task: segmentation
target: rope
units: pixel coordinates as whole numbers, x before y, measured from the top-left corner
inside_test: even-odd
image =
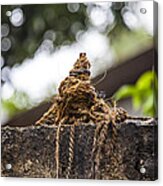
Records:
[[[73,161],[74,157],[74,143],[75,131],[75,127],[73,124],[70,128],[69,144],[68,153],[69,151],[68,156],[68,166],[66,172],[66,178],[70,178],[72,166]]]
[[[106,145],[109,149],[108,157],[110,162],[110,168],[109,173],[112,178],[115,172],[115,176],[124,177],[124,174],[118,174],[118,165],[122,159],[116,150],[117,143],[117,131],[116,124],[123,122],[127,120],[131,120],[138,119],[138,117],[133,117],[129,116],[127,112],[123,109],[116,106],[116,102],[111,99],[106,102],[103,98],[99,98],[94,88],[91,84],[90,73],[90,63],[87,58],[85,53],[81,53],[78,59],[73,66],[72,70],[70,70],[69,76],[64,79],[61,83],[59,87],[59,93],[56,97],[56,101],[51,107],[36,124],[41,124],[46,123],[53,124],[57,126],[56,139],[56,149],[55,153],[56,165],[56,177],[59,178],[60,165],[59,160],[59,150],[60,130],[61,126],[70,125],[70,130],[68,152],[68,165],[66,169],[66,178],[70,177],[72,173],[72,166],[74,158],[74,151],[75,125],[79,122],[84,123],[95,122],[96,128],[94,134],[93,145],[91,154],[92,164],[91,170],[93,178],[101,178],[102,173],[100,173],[101,159],[105,156],[102,152]],[[105,71],[104,76],[96,83],[100,83],[107,76]],[[108,134],[111,134],[109,143],[107,145]],[[144,121],[149,121],[148,119]]]
[[[59,178],[59,169],[60,167],[59,164],[60,166],[59,161],[60,156],[59,149],[59,145],[60,133],[61,123],[59,123],[56,134],[56,148],[55,153],[56,167],[56,178]]]

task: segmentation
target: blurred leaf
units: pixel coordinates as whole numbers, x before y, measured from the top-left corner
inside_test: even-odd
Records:
[[[1,102],[2,104],[2,109],[6,111],[9,117],[11,117],[16,114],[26,110],[31,107],[30,101],[29,98],[26,93],[19,91],[15,91],[13,95],[8,99],[3,100],[3,98]]]
[[[11,117],[20,111],[15,105],[13,102],[9,100],[4,100],[6,101],[2,100],[1,103],[2,109],[6,111],[7,111],[8,116]]]
[[[135,91],[135,87],[131,85],[126,85],[122,87],[114,94],[116,95],[114,95],[117,100],[119,100],[124,98],[129,97],[133,95]]]
[[[134,109],[137,110],[141,107],[142,102],[141,98],[138,93],[137,91],[137,95],[136,93],[132,98],[133,104]]]
[[[154,104],[154,98],[152,93],[148,98],[147,96],[147,98],[143,105],[143,110],[144,114],[148,114],[149,112],[153,114],[151,115],[154,115],[154,110],[150,108],[153,108]]]
[[[115,97],[117,100],[129,97],[132,97],[132,103],[135,110],[139,110],[138,109],[142,110],[143,114],[146,115],[153,116],[156,114],[157,110],[157,95],[158,87],[157,78],[156,74],[152,71],[148,71],[144,73],[144,74],[140,76],[135,85],[127,85],[123,86],[115,93]]]
[[[136,84],[136,86],[138,90],[142,90],[149,89],[150,86],[152,89],[151,85],[152,87],[152,82],[154,79],[154,75],[152,71],[150,71],[145,73],[138,79],[138,80]]]

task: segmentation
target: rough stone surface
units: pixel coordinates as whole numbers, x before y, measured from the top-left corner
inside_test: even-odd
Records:
[[[1,144],[1,159],[1,175],[5,177],[39,177],[56,178],[55,146],[56,128],[57,127],[53,126],[41,125],[43,126],[13,127],[5,126],[1,128]],[[124,123],[119,125],[118,130],[117,148],[120,148],[123,161],[122,164],[123,171],[127,179],[132,180],[156,180],[158,172],[157,171],[157,123],[155,122],[150,125],[142,125],[131,123]],[[70,178],[87,179],[92,179],[91,174],[91,164],[92,166],[91,154],[95,125],[91,124],[88,125],[82,124],[75,127],[75,140],[74,159],[72,167],[72,173]],[[61,128],[60,137],[60,163],[59,178],[66,178],[65,171],[67,166],[68,158],[68,145],[70,126],[65,126]],[[107,157],[107,142],[102,163],[103,166],[101,170],[102,174],[101,179],[109,179],[107,172],[107,165],[109,165],[109,161]],[[140,172],[141,167],[144,167],[147,172],[143,173]],[[7,164],[11,164],[11,169],[7,171],[6,166]],[[108,136],[108,144],[109,142],[109,134]]]

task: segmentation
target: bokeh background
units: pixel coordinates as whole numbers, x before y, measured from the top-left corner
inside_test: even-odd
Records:
[[[77,59],[80,52],[86,52],[92,66],[91,71],[93,79],[110,68],[115,67],[129,59],[153,48],[153,1],[143,1],[141,2],[120,2],[116,3],[108,2],[92,3],[49,4],[39,5],[2,5],[1,10],[1,103],[1,122],[4,123],[19,113],[29,110],[48,100],[57,93],[57,88],[59,84],[67,75],[73,64]],[[135,85],[125,85],[112,95],[119,100],[130,97],[133,109],[138,110],[140,115],[154,116],[153,104],[154,104],[152,85],[154,75],[153,71],[148,71],[141,75]]]

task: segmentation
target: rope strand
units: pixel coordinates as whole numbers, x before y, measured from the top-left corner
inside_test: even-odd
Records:
[[[72,167],[72,165],[74,157],[74,145],[75,131],[75,125],[72,125],[70,128],[69,144],[68,153],[69,151],[68,156],[68,166],[66,172],[66,178],[70,178]]]

